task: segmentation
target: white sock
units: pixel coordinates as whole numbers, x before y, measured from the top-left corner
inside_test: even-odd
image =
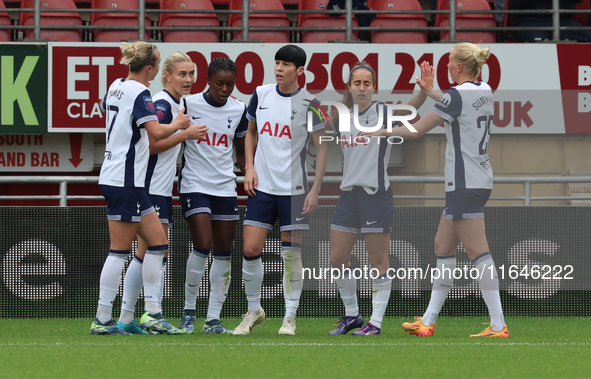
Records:
[[[340,295],[345,307],[345,315],[349,317],[355,317],[359,314],[359,310],[357,302],[356,287],[356,279],[352,277],[350,269],[346,269],[342,271],[339,278],[335,279]]]
[[[256,311],[261,308],[260,300],[261,296],[261,288],[263,280],[263,267],[260,254],[258,257],[246,259],[246,257],[243,257],[243,265],[242,269],[244,284],[248,302],[248,308]]]
[[[496,268],[491,254],[488,252],[477,257],[473,262],[474,266],[479,270],[479,283],[483,298],[488,308],[491,320],[491,328],[495,331],[501,331],[505,324],[499,292],[499,283]]]
[[[206,267],[209,251],[194,247],[187,261],[186,271],[185,294],[185,305],[184,309],[192,310],[196,310],[196,299]]]
[[[164,290],[165,280],[165,274],[168,258],[166,257],[163,258],[162,267],[162,275],[160,291],[158,295],[158,298],[161,305],[162,303]]]
[[[386,309],[390,296],[392,285],[392,280],[388,278],[386,274],[383,274],[377,278],[373,280],[372,312],[370,323],[380,329],[382,322]]]
[[[457,265],[456,255],[450,256],[437,256],[437,268],[439,273],[439,277],[433,281],[431,296],[428,307],[421,320],[424,325],[429,325],[435,323],[441,309],[454,282],[453,271]]]
[[[144,287],[145,310],[152,314],[156,314],[161,313],[161,305],[159,299],[162,277],[162,262],[169,245],[167,245],[149,246],[147,249],[142,268],[142,272]]]
[[[135,307],[143,285],[142,269],[143,261],[135,255],[132,260],[125,274],[124,287],[123,291],[121,312],[119,320],[124,324],[128,324],[132,322],[134,318]]]
[[[126,250],[122,251],[118,250],[109,250],[109,254],[103,266],[100,278],[100,288],[98,306],[96,317],[102,324],[109,322],[111,318],[113,303],[116,297],[120,282],[123,268],[131,250]]]
[[[231,251],[220,253],[214,253],[213,260],[209,273],[209,277],[211,286],[207,316],[206,321],[216,320],[220,320],[221,310],[226,299],[231,279]]]
[[[284,264],[283,287],[286,309],[285,318],[297,316],[296,315],[303,287],[303,280],[302,273],[303,269],[301,253],[301,245],[287,242],[282,242],[282,255]]]

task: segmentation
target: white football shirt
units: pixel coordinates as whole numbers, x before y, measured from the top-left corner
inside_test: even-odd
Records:
[[[306,193],[308,188],[306,164],[308,139],[310,134],[307,129],[307,113],[319,103],[315,97],[301,88],[290,94],[280,93],[278,84],[270,84],[257,87],[254,92],[248,107],[247,118],[257,124],[258,139],[254,162],[254,168],[258,178],[258,190],[268,194],[284,196],[289,195],[296,195]],[[316,113],[312,111],[313,117],[314,132],[324,127]]]
[[[206,92],[185,97],[186,108],[191,124],[206,124],[209,129],[206,135],[198,140],[189,140],[185,141],[181,168],[179,174],[179,193],[193,193],[197,192],[222,197],[231,197],[237,195],[233,158],[233,139],[245,137],[248,124],[245,104],[230,96],[224,104],[210,103]]]
[[[339,141],[344,156],[342,182],[340,187],[341,191],[351,191],[355,185],[363,187],[366,192],[371,195],[385,191],[390,187],[387,172],[387,168],[391,151],[391,146],[385,138],[373,138],[360,136],[361,132],[354,124],[354,112],[350,109],[350,120],[349,125],[350,131],[340,131],[338,119],[331,124]],[[387,109],[384,103],[380,102],[371,104],[368,108],[361,112],[357,116],[358,123],[364,127],[372,127],[378,125],[381,112],[381,127],[385,126],[387,119]]]
[[[438,101],[432,111],[439,116],[445,119],[445,130],[447,139],[445,172],[446,192],[462,189],[492,189],[493,179],[493,172],[487,153],[491,126],[494,115],[494,103],[491,87],[485,82],[466,82],[460,85],[450,88]]]
[[[172,196],[173,185],[176,172],[176,162],[182,145],[178,144],[168,150],[157,154],[151,155],[149,159],[146,177],[146,188],[149,194],[170,197]],[[160,124],[169,124],[173,122],[180,112],[183,106],[181,102],[174,97],[166,90],[162,90],[153,96],[153,100],[155,104],[157,117]],[[173,135],[182,131],[177,130]]]
[[[99,184],[121,187],[144,187],[149,154],[149,143],[147,133],[142,124],[157,119],[155,106],[150,93],[144,84],[131,80],[117,79],[111,85],[101,104],[102,110],[106,112],[106,146],[105,157],[101,169],[99,180]]]

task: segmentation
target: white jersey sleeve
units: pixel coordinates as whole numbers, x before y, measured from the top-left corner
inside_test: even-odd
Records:
[[[447,140],[445,174],[445,187],[447,192],[461,189],[492,189],[493,179],[493,172],[487,152],[491,125],[494,115],[494,103],[491,87],[486,83],[466,82],[460,85],[453,87],[438,100],[432,111],[439,116],[445,119],[445,129]]]
[[[187,114],[189,115],[191,124],[206,124],[209,129],[206,135],[198,140],[187,140],[184,144],[184,150],[181,168],[179,174],[179,193],[201,193],[223,197],[237,196],[233,158],[233,138],[241,138],[245,136],[248,123],[246,116],[246,109],[244,104],[235,98],[229,97],[225,103],[219,104],[210,101],[206,93],[190,95],[185,98]]]
[[[99,184],[121,187],[144,187],[149,154],[149,143],[146,131],[142,125],[148,121],[157,120],[155,107],[148,89],[144,84],[131,80],[117,79],[110,87],[102,105],[106,112],[106,146],[105,157],[101,169],[99,180]]]
[[[171,197],[174,183],[174,179],[176,172],[176,165],[181,146],[179,144],[166,151],[156,154],[151,155],[149,159],[147,170],[145,187],[150,195],[155,195]],[[157,117],[160,124],[170,124],[176,119],[182,108],[181,102],[174,97],[166,90],[162,90],[153,96],[153,100],[155,104]],[[180,133],[180,130],[172,134]]]

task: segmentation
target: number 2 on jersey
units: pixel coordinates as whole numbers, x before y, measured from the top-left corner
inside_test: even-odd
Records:
[[[489,135],[490,137],[490,130],[491,124],[493,120],[493,115],[487,116],[482,115],[477,120],[477,128],[479,129],[484,126],[484,133],[479,145],[479,155],[485,155],[487,154]]]

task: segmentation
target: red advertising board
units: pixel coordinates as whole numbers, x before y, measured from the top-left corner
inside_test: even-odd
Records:
[[[118,47],[97,46],[86,44],[82,46],[53,46],[50,55],[50,60],[52,67],[50,74],[50,87],[49,106],[50,112],[48,132],[104,132],[105,125],[104,116],[100,110],[99,102],[107,91],[109,84],[118,78],[127,76],[128,70],[126,66],[120,64],[121,52]]]

